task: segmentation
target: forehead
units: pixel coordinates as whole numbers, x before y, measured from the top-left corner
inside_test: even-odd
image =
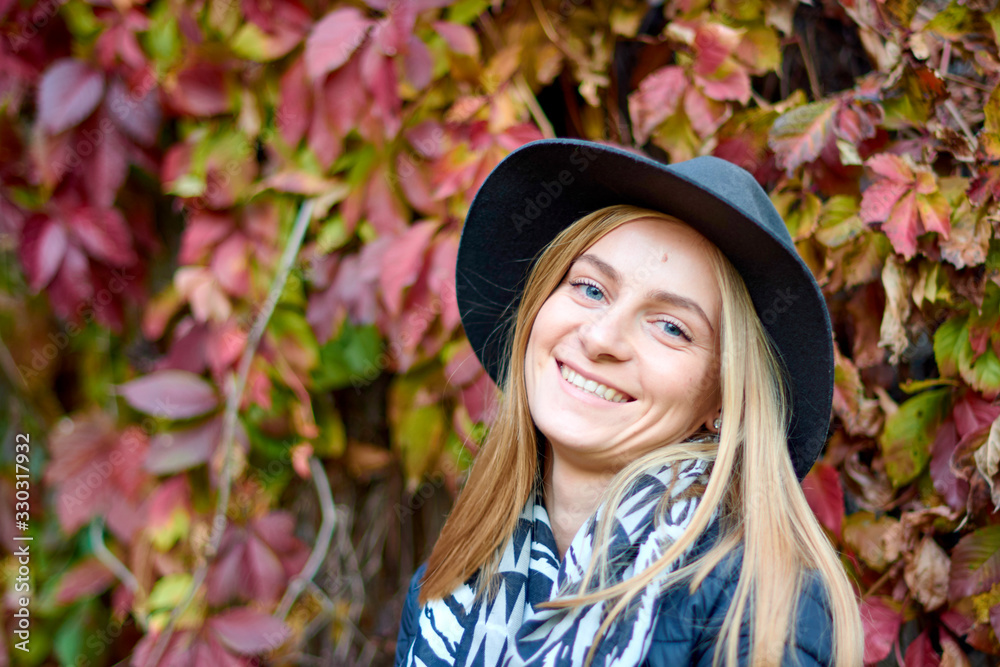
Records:
[[[606,262],[613,263],[618,271],[636,278],[654,278],[659,274],[688,270],[701,277],[714,276],[711,263],[710,242],[692,228],[683,223],[657,219],[644,218],[621,225],[599,239],[585,251],[582,255],[595,255]]]

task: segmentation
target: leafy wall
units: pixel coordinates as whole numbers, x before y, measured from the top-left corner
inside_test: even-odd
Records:
[[[670,161],[711,153],[747,168],[768,189],[829,300],[838,349],[833,437],[805,484],[811,503],[857,584],[866,628],[866,661],[911,665],[994,665],[1000,652],[1000,405],[1000,244],[995,240],[1000,196],[1000,12],[995,1],[671,0],[663,4],[572,0],[371,0],[366,3],[299,0],[0,0],[0,318],[3,428],[0,531],[4,584],[1,665],[224,664],[386,664],[391,661],[404,584],[429,547],[488,422],[494,389],[461,333],[452,276],[461,222],[478,185],[505,153],[545,135],[584,137],[636,148]],[[16,536],[31,536],[30,651],[19,650],[18,557]]]

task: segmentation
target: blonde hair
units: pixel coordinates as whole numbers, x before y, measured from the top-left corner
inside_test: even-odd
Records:
[[[607,600],[612,603],[588,655],[588,664],[602,635],[630,601],[697,541],[718,509],[719,542],[703,556],[665,576],[665,587],[687,583],[692,594],[718,564],[742,545],[743,555],[738,585],[720,630],[712,665],[736,666],[743,615],[749,614],[752,665],[781,665],[786,645],[794,641],[796,610],[811,568],[815,568],[827,592],[833,619],[833,665],[848,667],[862,664],[864,639],[855,592],[836,554],[806,501],[787,450],[787,410],[780,364],[738,272],[711,242],[705,245],[721,291],[720,374],[723,422],[718,443],[667,443],[624,467],[611,481],[602,499],[614,508],[639,476],[652,465],[694,458],[714,460],[709,481],[687,529],[653,566],[614,586],[606,580],[611,524],[608,520],[597,525],[595,553],[579,590],[589,590],[595,579],[599,584],[597,591],[558,598],[546,605],[564,608]],[[468,480],[430,556],[420,592],[420,603],[446,596],[479,570],[479,594],[484,594],[498,567],[499,559],[540,476],[536,430],[529,411],[524,383],[524,359],[531,328],[543,303],[561,282],[572,261],[607,233],[629,222],[651,218],[674,224],[685,224],[672,216],[632,206],[615,205],[587,214],[562,231],[543,251],[529,275],[500,369],[502,397],[497,416],[473,465]]]

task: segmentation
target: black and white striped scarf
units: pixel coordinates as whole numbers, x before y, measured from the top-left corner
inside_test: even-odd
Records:
[[[608,601],[565,609],[544,609],[537,606],[570,591],[578,591],[593,553],[595,528],[605,509],[603,505],[578,531],[561,562],[545,507],[537,492],[527,503],[499,564],[499,590],[494,598],[475,598],[476,575],[444,599],[432,600],[420,608],[418,628],[404,663],[408,667],[495,667],[566,667],[582,665],[609,607]],[[690,460],[648,471],[634,483],[615,513],[609,556],[610,583],[623,581],[651,566],[686,529],[707,483],[712,463],[704,460]],[[635,598],[604,634],[591,664],[595,667],[619,667],[641,665],[647,653],[660,607],[663,572]],[[669,490],[672,500],[665,515],[655,517],[657,504]],[[683,564],[683,557],[673,564],[671,571]]]

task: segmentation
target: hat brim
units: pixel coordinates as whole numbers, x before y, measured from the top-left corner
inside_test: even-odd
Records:
[[[488,373],[497,382],[504,342],[528,275],[539,253],[557,234],[580,217],[612,204],[629,204],[666,213],[684,221],[717,246],[742,276],[757,312],[786,369],[791,412],[788,449],[799,480],[805,477],[825,444],[831,417],[834,365],[830,318],[819,286],[796,251],[782,220],[763,190],[748,172],[724,160],[708,157],[667,165],[619,148],[581,140],[555,139],[532,142],[512,152],[491,171],[473,200],[462,233],[456,267],[457,301],[466,335]]]

